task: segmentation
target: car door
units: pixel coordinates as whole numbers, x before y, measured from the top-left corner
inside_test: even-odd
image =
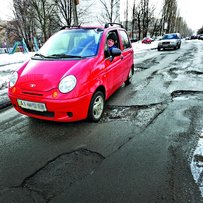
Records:
[[[126,32],[124,31],[126,30],[121,30],[119,31],[119,35],[121,38],[121,49],[122,53],[121,58],[122,56],[121,65],[122,68],[120,73],[122,76],[122,80],[123,82],[127,79],[129,72],[133,65],[133,57],[134,59],[133,53],[134,55],[133,51],[130,41]]]
[[[123,60],[122,57],[123,56],[117,56],[112,58],[112,56],[107,54],[109,54],[108,52],[106,55],[105,63],[105,67],[107,79],[107,91],[110,95],[117,89],[122,85],[122,79],[123,81],[122,72],[122,65],[121,61]],[[120,44],[117,31],[113,31],[116,35],[117,36],[117,40],[115,44],[117,47],[118,48],[120,49]],[[105,51],[107,51],[107,46],[106,44]],[[107,38],[109,34],[113,32],[112,31],[108,33]]]

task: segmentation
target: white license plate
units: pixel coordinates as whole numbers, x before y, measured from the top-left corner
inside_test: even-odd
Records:
[[[23,108],[42,112],[44,111],[47,111],[45,104],[43,103],[34,102],[22,100],[18,99],[17,101],[19,106]]]

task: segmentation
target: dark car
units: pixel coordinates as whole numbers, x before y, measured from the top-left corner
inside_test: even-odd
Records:
[[[137,42],[139,40],[137,38],[134,38],[130,39],[131,43]]]
[[[161,49],[165,50],[163,49],[179,49],[181,46],[181,35],[178,33],[171,33],[163,35],[162,39],[159,41],[158,46],[158,51],[162,50]]]
[[[197,35],[193,35],[192,34],[191,39],[198,39],[198,36]]]
[[[200,34],[198,37],[199,40],[203,40],[203,34]]]

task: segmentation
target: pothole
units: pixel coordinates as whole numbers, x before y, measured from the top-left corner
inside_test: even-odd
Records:
[[[192,75],[196,76],[200,75],[201,77],[203,74],[203,72],[199,71],[196,71],[193,70],[185,72],[188,74],[192,74]]]
[[[203,130],[202,130],[199,141],[198,142],[197,146],[193,154],[193,156],[190,166],[193,177],[197,185],[198,185],[201,192],[201,196],[203,197]]]
[[[81,150],[75,151],[71,153],[61,155],[49,162],[35,173],[25,179],[22,186],[33,192],[34,191],[45,199],[48,200],[62,193],[69,188],[73,184],[77,182],[94,173],[94,171],[98,168],[102,161],[103,161],[104,157],[97,153],[88,150],[82,149]]]
[[[166,106],[165,104],[151,104],[151,105],[123,106],[107,106],[105,110],[102,118],[100,122],[118,121],[134,121],[135,125],[142,127],[147,125],[153,120],[161,113],[162,113]]]
[[[193,96],[201,94],[203,94],[203,91],[199,91],[185,90],[176,90],[178,91],[173,91],[171,94],[172,98],[174,98],[182,96]]]

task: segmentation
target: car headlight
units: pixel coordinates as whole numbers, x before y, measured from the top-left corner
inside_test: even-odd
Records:
[[[77,81],[75,77],[76,76],[70,75],[68,76],[67,76],[60,81],[59,86],[59,91],[62,93],[67,93],[74,89],[74,88],[76,85],[76,81]]]
[[[16,72],[12,73],[12,74],[9,79],[9,86],[12,87],[14,86],[17,81],[18,77],[18,73]]]

